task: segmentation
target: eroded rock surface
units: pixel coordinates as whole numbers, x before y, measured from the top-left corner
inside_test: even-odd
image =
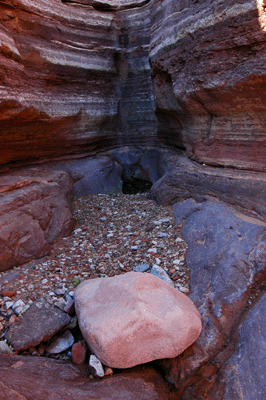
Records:
[[[173,207],[177,222],[185,224],[182,231],[184,239],[188,242],[187,263],[191,271],[191,298],[200,312],[203,322],[202,333],[194,344],[181,355],[174,360],[165,360],[161,363],[163,367],[167,378],[179,388],[181,399],[191,399],[200,396],[209,400],[225,399],[230,398],[229,393],[236,393],[236,398],[241,398],[240,393],[246,387],[245,398],[256,399],[255,389],[257,385],[257,393],[265,393],[265,386],[261,371],[261,364],[253,361],[255,356],[265,352],[265,341],[264,334],[255,333],[252,324],[263,330],[263,323],[258,311],[264,307],[262,300],[250,311],[251,306],[259,300],[261,291],[265,290],[265,271],[266,251],[265,247],[266,225],[262,226],[260,221],[248,221],[246,216],[235,215],[233,210],[218,202],[214,203],[208,202],[198,203],[191,198],[182,203],[178,203]],[[258,349],[251,355],[255,341]],[[241,384],[242,379],[248,382],[247,386]],[[237,371],[242,375],[240,383]],[[233,366],[234,373],[229,369]]]
[[[72,182],[70,177],[65,171],[50,171],[32,168],[23,170],[9,174],[0,176],[0,270],[2,271],[17,265],[23,264],[31,259],[44,254],[48,247],[54,240],[70,233],[73,223],[70,200],[71,196]]]
[[[244,171],[237,171],[233,169],[226,169],[210,167],[193,162],[183,155],[177,156],[171,166],[161,178],[157,180],[150,190],[149,197],[155,200],[158,204],[171,205],[175,203],[192,197],[196,199],[200,202],[208,199],[215,198],[226,203],[233,205],[236,209],[243,210],[250,215],[265,221],[266,215],[266,206],[265,187],[266,177],[265,173],[250,172]]]
[[[64,2],[57,0],[39,2],[35,0],[9,0],[0,4],[0,93],[1,147],[0,164],[18,161],[29,163],[40,159],[77,154],[94,154],[98,151],[129,143],[139,144],[149,142],[153,143],[156,138],[156,126],[154,114],[154,102],[148,53],[150,29],[150,18],[149,9],[137,0],[133,2],[125,2],[126,10],[123,6],[120,11],[115,7],[111,10],[101,6],[102,2]]]
[[[99,359],[105,365],[116,368],[127,368],[161,358],[171,358],[181,353],[196,340],[201,330],[201,323],[199,314],[189,298],[162,280],[150,274],[135,272],[128,273],[109,278],[102,278],[85,281],[79,285],[75,292],[75,306],[81,331],[88,344],[90,349]]]
[[[182,1],[168,0],[156,0],[151,3],[151,35],[150,56],[155,88],[156,108],[159,124],[158,136],[167,145],[172,144],[185,147],[189,156],[201,162],[214,165],[229,166],[252,170],[265,171],[265,131],[266,127],[265,80],[266,37],[265,32],[265,3],[260,0],[245,1],[239,0],[218,1],[214,0],[203,1],[187,0]]]
[[[0,383],[1,395],[6,399],[31,400],[44,400],[48,398],[52,400],[65,399],[74,400],[78,399],[85,400],[93,399],[110,400],[133,400],[137,399],[144,400],[173,400],[176,398],[174,393],[169,386],[153,368],[148,366],[136,369],[122,373],[116,376],[106,377],[103,382],[98,380],[92,381],[89,376],[87,367],[75,366],[72,364],[45,358],[1,355],[0,360]]]
[[[39,345],[42,341],[47,342],[59,331],[71,321],[71,317],[59,309],[42,300],[40,300],[32,304],[23,317],[9,329],[6,335],[6,338],[13,347],[15,351],[19,351],[27,349],[30,347]]]

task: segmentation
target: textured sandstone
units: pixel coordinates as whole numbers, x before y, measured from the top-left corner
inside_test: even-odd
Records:
[[[156,108],[159,124],[159,136],[167,146],[170,140],[173,145],[186,147],[189,156],[201,162],[215,165],[230,166],[253,170],[265,170],[266,120],[265,85],[266,36],[265,31],[265,12],[260,1],[237,1],[233,0],[221,1],[213,0],[203,1],[185,0],[179,1],[169,0],[151,2],[151,36],[150,55],[155,87]]]
[[[198,312],[189,298],[160,279],[150,274],[135,272],[131,272],[110,278],[101,278],[85,281],[79,285],[75,292],[75,306],[81,331],[91,350],[100,360],[105,365],[116,368],[127,368],[161,358],[172,358],[181,353],[196,340],[201,330],[201,322]]]
[[[232,205],[238,209],[243,210],[249,215],[266,221],[266,204],[265,189],[266,177],[265,173],[242,171],[237,171],[233,169],[226,169],[203,166],[195,162],[190,161],[187,157],[176,155],[176,157],[169,158],[169,162],[171,166],[161,178],[154,183],[148,196],[160,204],[167,205],[175,203],[188,198],[194,198],[200,201],[212,198],[216,198]]]
[[[24,400],[28,399],[41,400],[62,400],[66,399],[71,400],[87,400],[91,399],[112,400],[133,400],[137,399],[144,400],[175,400],[176,398],[174,393],[160,375],[154,368],[150,367],[135,368],[134,370],[121,373],[111,377],[107,377],[102,381],[91,380],[88,375],[88,368],[46,358],[1,355],[0,360],[0,386],[1,394],[4,399],[13,400]]]
[[[150,66],[148,60],[150,21],[147,7],[138,7],[131,12],[126,10],[105,12],[92,5],[64,3],[59,0],[45,0],[41,2],[34,0],[9,0],[0,4],[0,96],[1,146],[0,165],[15,161],[30,162],[46,158],[79,154],[93,154],[100,150],[131,142],[138,144],[154,140],[156,131]],[[131,1],[125,1],[126,8],[140,5],[137,0],[133,5]]]
[[[48,247],[54,240],[70,233],[73,225],[73,221],[71,212],[70,197],[72,186],[72,182],[68,174],[63,171],[49,171],[31,168],[9,174],[0,176],[0,270],[5,270],[14,266],[22,264],[37,256],[44,254]]]

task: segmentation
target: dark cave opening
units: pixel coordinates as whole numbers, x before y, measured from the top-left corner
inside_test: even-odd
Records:
[[[126,194],[131,194],[144,193],[149,191],[152,185],[152,182],[144,180],[133,178],[132,179],[126,180],[123,181],[122,190],[123,193]]]

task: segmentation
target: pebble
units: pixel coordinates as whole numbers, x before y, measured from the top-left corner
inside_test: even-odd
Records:
[[[0,353],[14,354],[13,353],[12,351],[5,341],[0,341]]]
[[[150,266],[149,264],[140,264],[136,266],[136,268],[135,266],[133,270],[136,272],[145,272],[149,270]]]
[[[174,285],[168,274],[164,271],[164,269],[157,265],[153,265],[151,270],[150,273],[158,277],[168,283],[172,286],[174,286]]]
[[[104,377],[104,372],[103,367],[99,359],[94,355],[90,355],[89,364],[90,367],[92,367],[91,372],[94,377]]]
[[[141,265],[145,265],[143,272],[149,271],[152,265],[160,266],[175,286],[189,289],[189,272],[186,267],[185,256],[187,246],[181,237],[181,226],[174,225],[174,216],[170,208],[157,206],[153,201],[147,199],[145,194],[131,195],[119,195],[113,196],[105,195],[92,195],[81,197],[75,200],[73,204],[75,228],[71,235],[60,240],[50,247],[49,254],[38,260],[34,260],[23,266],[16,267],[11,271],[0,272],[0,310],[4,320],[0,321],[4,327],[3,333],[8,326],[10,316],[20,316],[31,303],[42,298],[63,309],[74,295],[74,289],[82,280],[122,274],[132,270],[138,271]],[[12,305],[19,299],[25,304],[12,309]],[[179,272],[176,275],[173,269]]]
[[[87,346],[85,342],[85,341],[82,340],[73,344],[72,348],[71,353],[72,360],[74,364],[80,365],[85,363],[86,354],[87,350]]]
[[[62,352],[66,350],[72,346],[74,342],[74,337],[70,331],[69,330],[65,330],[62,335],[58,337],[54,340],[52,342],[46,349],[46,352],[49,354],[57,354]]]

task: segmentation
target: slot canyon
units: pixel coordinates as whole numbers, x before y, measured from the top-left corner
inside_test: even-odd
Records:
[[[201,316],[202,330],[197,340],[177,357],[160,359],[98,381],[88,378],[85,367],[45,357],[10,355],[0,351],[0,387],[5,399],[98,399],[266,400],[266,295],[266,0],[0,0],[0,272],[4,274],[46,255],[52,245],[74,232],[73,200],[84,196],[100,194],[114,195],[147,191],[148,198],[163,208],[170,208],[187,244],[186,264],[190,272],[188,297],[192,300]]]

